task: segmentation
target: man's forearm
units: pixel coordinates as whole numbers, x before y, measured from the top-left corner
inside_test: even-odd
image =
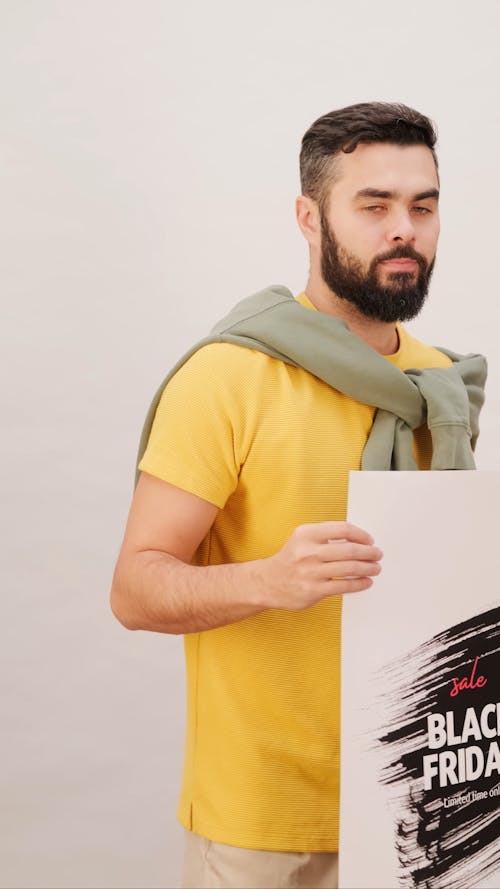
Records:
[[[111,607],[118,620],[128,628],[176,634],[191,633],[214,628],[241,620],[265,610],[265,597],[264,560],[226,565],[195,566],[185,563],[166,553],[154,551],[143,551],[130,556],[127,564],[117,564],[111,594]]]
[[[159,550],[124,550],[118,561],[111,592],[111,607],[118,620],[128,628],[178,634],[207,630],[236,622],[271,608],[300,610],[311,607],[326,597],[365,590],[372,585],[372,577],[379,575],[382,553],[367,532],[348,523],[332,521],[298,526],[279,551],[273,555],[259,560],[224,565],[194,566]]]

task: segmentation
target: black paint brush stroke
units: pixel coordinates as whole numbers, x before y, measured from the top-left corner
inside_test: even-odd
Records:
[[[441,787],[436,779],[429,791],[424,789],[422,756],[434,752],[428,748],[427,715],[454,710],[457,734],[460,734],[466,709],[472,705],[479,715],[483,705],[500,701],[500,608],[495,608],[441,632],[406,656],[384,667],[377,676],[392,692],[383,699],[389,715],[379,739],[388,758],[381,772],[381,783],[394,786],[397,800],[396,845],[398,855],[400,885],[414,889],[468,889],[491,877],[497,869],[500,883],[500,796],[487,796],[485,800],[445,808],[445,799],[465,795],[470,791],[489,791],[500,783],[500,777],[495,771],[490,777]],[[488,684],[481,688],[463,690],[455,697],[451,697],[452,678],[470,675],[476,656],[479,660],[476,676],[485,675]],[[456,752],[459,746],[477,745],[486,754],[492,739],[485,738],[449,748]],[[401,683],[401,676],[409,678]]]

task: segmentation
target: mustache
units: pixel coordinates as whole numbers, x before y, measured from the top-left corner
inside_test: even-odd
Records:
[[[373,267],[380,263],[388,260],[408,258],[416,261],[422,270],[426,270],[428,266],[427,260],[420,254],[414,250],[411,246],[407,245],[394,248],[394,249],[384,254],[379,255],[372,263]]]

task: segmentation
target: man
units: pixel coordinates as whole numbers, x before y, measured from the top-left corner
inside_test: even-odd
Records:
[[[146,448],[113,583],[111,601],[116,616],[127,628],[185,634],[188,698],[188,719],[184,773],[178,816],[187,831],[184,887],[337,886],[340,707],[340,628],[342,595],[369,589],[381,569],[382,554],[367,531],[345,523],[348,471],[359,469],[376,410],[373,401],[364,404],[364,379],[353,397],[296,363],[281,360],[279,350],[248,348],[230,340],[204,343],[183,363],[165,386]],[[292,301],[303,322],[334,323],[356,350],[398,370],[451,367],[452,358],[411,338],[400,322],[416,316],[424,302],[433,269],[439,232],[439,186],[433,125],[426,117],[403,105],[365,103],[335,111],[317,120],[304,135],[301,153],[302,194],[296,200],[297,221],[310,250],[310,273],[305,291]],[[429,469],[432,447],[428,428],[416,429],[413,446],[419,469]],[[339,361],[332,340],[332,363]]]

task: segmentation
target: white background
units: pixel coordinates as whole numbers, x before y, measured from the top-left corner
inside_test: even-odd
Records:
[[[181,638],[126,632],[108,611],[108,591],[131,495],[135,454],[142,421],[153,392],[175,359],[238,299],[271,283],[282,283],[297,293],[307,281],[307,251],[294,222],[300,139],[313,120],[336,107],[364,100],[400,100],[418,108],[438,122],[442,185],[442,237],[429,305],[410,330],[431,343],[489,355],[490,379],[479,453],[480,466],[497,468],[500,440],[498,326],[498,176],[499,136],[497,56],[500,7],[497,1],[420,0],[419,4],[280,0],[159,2],[155,0],[1,0],[0,5],[0,199],[3,387],[2,484],[3,525],[2,670],[0,877],[2,887],[171,887],[179,882],[182,833],[175,820],[183,740],[184,694]]]

